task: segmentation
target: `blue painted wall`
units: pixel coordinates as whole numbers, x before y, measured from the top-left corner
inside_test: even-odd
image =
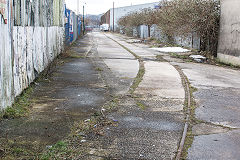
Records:
[[[65,7],[65,43],[66,45],[70,45],[72,43],[80,36],[82,31],[81,26],[82,22],[81,21],[81,17],[76,15],[73,11],[70,10]]]

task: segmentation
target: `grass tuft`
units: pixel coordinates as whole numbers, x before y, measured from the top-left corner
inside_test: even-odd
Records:
[[[49,146],[48,152],[41,155],[40,158],[42,160],[58,159],[64,158],[65,156],[63,155],[67,155],[67,154],[72,152],[73,151],[66,146],[68,146],[67,142],[61,141],[58,142],[54,145],[53,146]]]
[[[8,107],[1,113],[0,114],[2,119],[10,119],[19,118],[28,115],[28,114],[30,111],[30,107],[31,103],[29,99],[30,99],[30,97],[33,92],[33,88],[31,85],[30,87],[25,90],[24,90],[22,94],[16,98],[15,103],[11,106],[13,107]]]
[[[103,69],[98,67],[97,69],[96,67],[96,71],[102,72],[103,70]]]
[[[147,108],[148,107],[143,104],[139,102],[136,103],[139,108],[143,110],[146,110]]]
[[[130,94],[133,94],[136,89],[139,85],[143,79],[144,73],[145,75],[145,71],[144,64],[142,63],[140,63],[140,66],[139,71],[131,87],[130,88]]]

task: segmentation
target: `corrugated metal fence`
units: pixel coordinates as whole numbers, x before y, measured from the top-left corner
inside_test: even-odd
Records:
[[[67,45],[68,45],[75,41],[81,34],[81,17],[77,15],[72,11],[68,9],[66,9],[65,12],[65,18],[66,16],[65,25],[65,40]]]
[[[3,1],[0,1],[0,52],[0,111],[13,103],[15,97],[17,96],[32,83],[37,76],[52,62],[54,58],[62,52],[64,48],[64,43],[69,44],[77,39],[81,32],[81,24],[80,17],[76,16],[75,13],[69,10],[65,9],[64,0],[36,0],[32,1],[28,0],[7,0]],[[70,11],[70,17],[65,17],[66,11]]]

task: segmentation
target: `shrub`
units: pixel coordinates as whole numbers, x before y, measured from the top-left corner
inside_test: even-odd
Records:
[[[161,28],[163,32],[170,36],[177,35],[188,35],[191,33],[197,33],[201,40],[201,49],[205,50],[209,49],[211,52],[216,53],[217,47],[220,19],[220,0],[174,0],[170,1],[164,0],[160,2],[161,9],[156,12],[157,16],[157,25]]]
[[[192,33],[197,33],[201,40],[201,50],[205,51],[207,50],[211,51],[216,56],[217,49],[220,17],[220,1],[218,0],[168,0],[164,0],[160,2],[160,9],[145,9],[141,11],[131,13],[121,18],[118,23],[124,31],[131,29],[140,25],[146,25],[150,26],[156,23],[158,26],[168,38],[171,40],[173,36],[186,36]]]

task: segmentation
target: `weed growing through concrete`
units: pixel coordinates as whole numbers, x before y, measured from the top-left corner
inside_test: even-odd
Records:
[[[161,55],[157,55],[156,58],[158,61],[163,62],[167,62]]]
[[[186,120],[188,124],[188,126],[184,143],[183,148],[181,152],[179,152],[181,157],[177,157],[177,158],[186,159],[188,154],[188,150],[192,145],[194,139],[194,135],[192,133],[192,128],[194,124],[196,119],[195,116],[196,103],[194,98],[193,93],[197,91],[197,88],[192,87],[188,79],[184,74],[179,66],[176,65],[175,68],[179,73],[181,77],[182,81],[182,85],[184,86],[185,92],[185,96],[186,98],[184,104],[184,110],[183,110],[186,116]],[[188,104],[189,103],[191,104]]]
[[[88,143],[84,143],[87,141],[87,137],[91,136],[92,137],[104,136],[106,127],[110,127],[113,126],[115,127],[119,124],[115,121],[107,118],[105,115],[106,114],[113,111],[118,106],[119,102],[119,97],[113,96],[112,95],[112,100],[108,101],[102,108],[102,110],[93,114],[92,115],[89,119],[83,120],[76,122],[70,127],[71,129],[70,133],[67,138],[63,141],[61,141],[56,144],[52,146],[49,146],[45,153],[41,155],[41,160],[60,159],[65,159],[63,158],[72,159],[89,154],[89,148]]]
[[[131,87],[130,88],[130,92],[129,90],[130,94],[133,94],[136,89],[139,85],[143,79],[144,73],[145,75],[145,71],[144,64],[142,63],[140,63],[140,66],[139,71],[136,78],[135,79]]]
[[[186,61],[190,62],[194,61],[188,56],[190,55],[180,55],[176,53],[170,53],[170,56],[173,58],[177,58],[182,59]]]
[[[19,138],[18,139],[15,137],[17,139],[11,140],[10,138],[9,140],[7,136],[4,138],[0,138],[0,159],[7,160],[24,159],[37,159],[36,153],[37,154],[39,150],[38,146],[36,146],[35,147],[34,142],[27,141],[23,139]]]
[[[147,110],[145,109],[148,107],[143,104],[139,102],[136,103],[139,108],[143,110]]]
[[[131,87],[130,88],[130,94],[133,94],[136,89],[140,83],[143,79],[143,77],[145,73],[145,69],[144,64],[141,58],[142,57],[140,57],[136,54],[133,52],[128,48],[121,44],[117,41],[107,36],[108,38],[112,40],[118,44],[130,53],[137,59],[138,59],[140,66],[139,71],[136,78],[135,79]]]
[[[74,55],[70,55],[69,58],[77,58],[75,59],[86,58],[84,56],[73,54]]]
[[[52,146],[48,146],[49,149],[47,153],[43,154],[40,159],[43,160],[57,159],[61,159],[63,158],[64,160],[65,155],[71,155],[69,154],[73,151],[66,146],[68,146],[67,142],[61,141],[60,141],[58,142],[54,145]]]
[[[79,53],[73,50],[69,50],[65,51],[63,54],[62,52],[62,57],[67,58],[74,58],[81,59],[79,58],[84,58],[86,57],[79,54]]]
[[[230,63],[224,63],[220,60],[217,58],[215,59],[214,60],[216,64],[216,65],[224,67],[228,67],[232,69],[240,69],[240,65],[234,65]]]
[[[97,66],[96,71],[102,72],[103,70],[103,69],[98,67]]]
[[[33,91],[33,86],[30,86],[30,87],[23,91],[23,93],[19,96],[17,97],[15,103],[11,106],[13,107],[7,107],[1,114],[1,118],[6,119],[11,119],[18,118],[24,116],[25,116],[29,113],[30,109],[30,106],[31,102],[29,100],[31,95]]]
[[[113,99],[104,104],[102,108],[104,111],[103,115],[105,113],[109,113],[115,110],[115,108],[116,110],[119,104],[120,99],[119,101],[120,98],[116,96],[113,96]]]
[[[189,82],[190,81],[186,82],[189,83],[190,94],[191,98],[191,105],[189,109],[190,113],[189,118],[190,122],[185,141],[182,154],[182,158],[185,159],[186,159],[188,154],[188,150],[192,145],[194,138],[194,136],[192,132],[192,128],[194,123],[196,123],[195,112],[196,107],[196,103],[193,96],[193,93],[197,91],[197,88],[192,87]],[[184,111],[187,112],[186,110],[187,110],[185,106]]]
[[[185,141],[182,154],[182,159],[186,159],[188,154],[188,150],[192,145],[194,138],[194,134],[193,136],[192,129],[193,125],[197,123],[197,119],[195,117],[195,110],[197,106],[196,105],[195,99],[194,98],[193,93],[197,91],[197,88],[195,88],[191,86],[189,81],[188,80],[187,78],[187,83],[189,84],[189,88],[191,100],[191,104],[189,110],[190,111],[189,116],[189,125],[187,133],[185,140]],[[185,104],[184,111],[186,113],[188,112],[187,105],[187,99],[184,104]]]

